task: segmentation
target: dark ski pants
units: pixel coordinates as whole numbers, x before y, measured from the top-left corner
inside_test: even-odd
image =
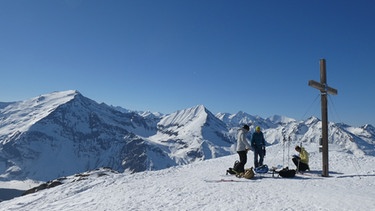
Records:
[[[300,158],[296,157],[295,156],[292,160],[293,162],[296,166],[297,167],[297,171],[306,171],[308,168],[309,170],[309,168],[308,164],[304,163],[300,161]]]
[[[244,172],[245,165],[247,162],[247,151],[237,151],[237,152],[239,155],[240,162],[238,166],[238,169],[235,170],[239,172]]]
[[[264,155],[264,153],[261,147],[260,149],[256,148],[255,150],[254,148],[254,168],[258,167],[263,165]]]

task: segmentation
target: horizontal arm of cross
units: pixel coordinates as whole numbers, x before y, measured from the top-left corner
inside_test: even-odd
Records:
[[[313,80],[310,80],[308,83],[308,85],[321,91],[321,92],[325,92],[329,94],[336,95],[337,95],[337,90],[328,86],[327,86],[324,84],[317,82]]]

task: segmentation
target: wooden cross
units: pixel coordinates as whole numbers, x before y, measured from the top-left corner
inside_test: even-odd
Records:
[[[308,81],[308,85],[321,91],[321,104],[322,126],[322,153],[323,167],[322,176],[327,177],[329,176],[328,169],[328,122],[327,101],[327,94],[337,95],[337,90],[328,86],[327,84],[326,75],[326,64],[325,59],[321,59],[320,62],[320,83],[313,80]]]

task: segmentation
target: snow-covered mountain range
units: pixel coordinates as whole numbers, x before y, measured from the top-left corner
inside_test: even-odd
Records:
[[[0,180],[27,179],[45,181],[102,167],[108,167],[119,172],[139,172],[147,170],[158,170],[170,167],[223,156],[235,153],[236,133],[238,128],[245,124],[251,125],[251,131],[256,126],[261,126],[269,146],[280,143],[287,139],[296,144],[306,143],[314,145],[318,148],[321,131],[321,122],[316,116],[303,121],[297,121],[291,118],[276,115],[265,119],[242,112],[234,114],[223,113],[213,114],[202,105],[189,108],[165,115],[158,113],[130,111],[126,109],[100,104],[86,97],[74,90],[55,92],[18,102],[0,102]],[[371,125],[366,125],[358,128],[343,124],[329,123],[329,142],[343,150],[362,155],[375,155],[375,128]]]

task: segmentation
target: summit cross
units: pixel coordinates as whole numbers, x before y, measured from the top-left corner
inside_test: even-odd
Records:
[[[326,70],[326,63],[325,59],[321,59],[320,62],[320,83],[313,80],[308,81],[308,85],[321,91],[321,105],[322,127],[322,159],[323,163],[322,176],[327,177],[329,176],[328,154],[328,122],[327,101],[327,94],[336,95],[337,95],[337,90],[327,85]]]

